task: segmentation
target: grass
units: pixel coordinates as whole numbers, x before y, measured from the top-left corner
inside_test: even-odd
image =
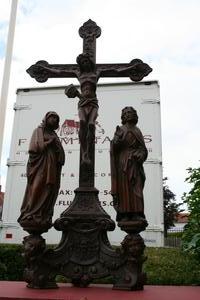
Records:
[[[144,265],[144,270],[147,274],[148,280],[148,284],[157,285],[200,285],[200,262],[193,257],[181,251],[181,249],[175,248],[146,248],[146,254],[148,258]]]

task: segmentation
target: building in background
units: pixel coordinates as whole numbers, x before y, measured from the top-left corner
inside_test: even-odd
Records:
[[[178,230],[183,230],[185,225],[189,222],[188,221],[189,213],[187,212],[180,212],[182,213],[178,213],[176,222],[174,223],[175,227],[174,228]]]
[[[136,83],[121,83],[99,84],[97,87],[97,92],[99,104],[99,116],[96,123],[95,177],[95,186],[99,191],[99,198],[103,207],[114,221],[116,217],[116,213],[113,207],[113,200],[111,194],[110,161],[110,142],[113,137],[117,125],[121,125],[121,110],[126,106],[133,106],[137,111],[139,119],[138,126],[141,130],[144,136],[145,143],[148,150],[148,159],[144,162],[144,167],[146,175],[146,182],[144,190],[145,214],[149,225],[142,235],[147,246],[163,246],[164,241],[163,236],[163,197],[162,174],[161,130],[160,109],[160,94],[158,81],[145,81]],[[15,113],[10,154],[8,161],[8,171],[3,211],[1,232],[0,237],[0,242],[5,243],[20,243],[26,234],[17,223],[26,185],[26,166],[28,158],[28,152],[29,142],[33,131],[41,122],[47,111],[56,111],[60,117],[60,127],[57,133],[64,148],[66,156],[66,163],[62,170],[61,185],[54,211],[54,221],[68,207],[73,200],[74,196],[74,190],[78,187],[79,171],[79,150],[80,148],[78,134],[79,122],[77,109],[78,99],[69,99],[64,95],[65,86],[58,86],[56,87],[45,87],[18,89],[16,103],[14,107]],[[119,245],[123,239],[125,234],[116,226],[115,231],[109,233],[109,240],[114,245]],[[60,233],[53,228],[44,236],[49,244],[54,244],[59,242],[60,238]]]
[[[176,221],[174,222],[174,226],[170,228],[169,227],[168,233],[179,232],[183,232],[185,226],[188,222],[189,213],[187,212],[181,212],[179,213],[178,213],[176,217]]]

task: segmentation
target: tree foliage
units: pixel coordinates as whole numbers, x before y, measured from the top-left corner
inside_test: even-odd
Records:
[[[175,194],[171,191],[166,183],[166,182],[168,178],[166,176],[163,180],[163,192],[164,210],[164,232],[165,238],[167,235],[167,231],[169,228],[174,226],[174,223],[177,219],[177,214],[182,211],[184,211],[180,209],[180,205],[181,207],[182,203],[176,203]]]
[[[183,236],[183,245],[184,249],[200,257],[200,167],[198,168],[189,168],[187,169],[189,176],[184,180],[192,185],[191,189],[188,193],[184,193],[183,197],[182,198],[184,203],[186,203],[188,207],[188,209],[190,213],[188,221],[188,224],[185,226]]]

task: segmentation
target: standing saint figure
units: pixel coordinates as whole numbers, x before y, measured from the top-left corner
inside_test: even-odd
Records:
[[[140,130],[136,125],[138,121],[137,111],[132,107],[125,107],[122,111],[121,119],[122,121],[122,126],[117,126],[113,139],[111,142],[111,192],[114,202],[114,206],[117,212],[117,221],[128,221],[132,220],[145,219],[144,210],[143,190],[145,181],[145,175],[143,167],[143,164],[147,157],[148,152],[145,145],[143,136]]]
[[[40,126],[33,131],[29,147],[29,159],[27,165],[27,184],[21,210],[21,214],[18,221],[23,228],[30,233],[47,231],[52,225],[53,210],[59,190],[60,185],[61,169],[65,161],[65,153],[58,137],[55,131],[59,126],[59,115],[55,112],[48,112],[45,116]]]

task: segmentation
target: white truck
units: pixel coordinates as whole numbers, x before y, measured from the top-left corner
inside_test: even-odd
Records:
[[[137,110],[139,118],[138,126],[142,131],[148,151],[148,158],[144,165],[146,176],[146,182],[144,191],[145,213],[149,224],[145,232],[142,233],[147,246],[163,246],[163,208],[162,175],[161,132],[159,85],[157,81],[144,81],[137,83],[121,83],[99,84],[97,88],[97,94],[99,102],[99,116],[97,120],[96,127],[95,174],[95,187],[100,191],[99,196],[102,206],[111,216],[114,221],[116,215],[113,205],[112,198],[110,192],[111,185],[110,170],[110,153],[109,155],[110,141],[113,136],[116,126],[121,124],[121,110],[126,106],[132,106]],[[64,92],[65,86],[56,86],[58,87],[22,88],[17,90],[17,99],[14,107],[15,113],[10,154],[8,161],[8,171],[3,210],[0,238],[0,243],[21,243],[24,236],[28,234],[22,230],[17,222],[26,185],[26,167],[28,156],[28,150],[29,142],[33,129],[39,125],[47,111],[56,111],[60,116],[60,127],[57,133],[65,150],[66,158],[66,162],[62,170],[61,185],[54,212],[54,221],[60,215],[73,200],[74,195],[73,191],[78,187],[79,165],[79,147],[78,130],[77,99],[70,99],[65,96]],[[120,244],[125,234],[116,226],[115,231],[109,233],[110,242],[114,245]],[[47,242],[53,244],[58,243],[60,239],[61,233],[52,228],[48,233],[44,234]]]

